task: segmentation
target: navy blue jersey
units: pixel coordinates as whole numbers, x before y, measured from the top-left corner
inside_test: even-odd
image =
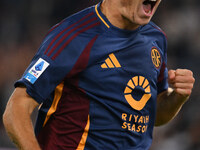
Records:
[[[40,105],[38,117],[35,130],[38,141],[42,149],[49,150],[76,150],[145,150],[149,149],[152,142],[152,134],[155,120],[157,95],[168,88],[167,79],[167,70],[166,66],[167,62],[166,49],[166,38],[162,31],[152,22],[133,31],[123,30],[113,26],[102,13],[98,5],[88,8],[67,18],[52,28],[46,36],[37,53],[21,79],[14,83],[16,87],[23,83],[27,88],[27,93],[37,101]]]

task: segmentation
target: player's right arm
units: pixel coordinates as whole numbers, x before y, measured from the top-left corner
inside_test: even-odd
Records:
[[[31,115],[33,111],[39,104],[31,97],[26,93],[26,88],[24,87],[19,87],[14,90],[14,91],[11,97],[10,98],[3,116],[3,122],[5,127],[8,134],[12,140],[17,146],[19,149],[24,150],[40,150],[40,148],[35,136],[31,118]]]

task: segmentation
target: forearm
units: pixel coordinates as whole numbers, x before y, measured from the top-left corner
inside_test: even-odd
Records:
[[[178,113],[182,107],[184,103],[188,100],[189,96],[184,96],[177,93],[174,90],[170,89],[169,90],[162,93],[157,97],[157,112],[155,126],[158,126],[163,125],[167,123],[175,117]]]
[[[168,122],[175,117],[177,113],[178,113],[182,106],[188,99],[191,94],[194,84],[195,80],[193,76],[193,72],[189,70],[185,69],[178,69],[176,70],[170,70],[168,73],[168,81],[171,86],[172,88],[173,86],[173,90],[170,88],[166,91],[158,95],[157,100],[157,113],[155,125],[157,126],[162,125]]]
[[[3,117],[4,126],[5,126],[7,132],[11,139],[16,145],[19,149],[24,150],[40,150],[40,148],[35,136],[31,119],[31,115],[33,108],[29,109],[26,108],[28,108],[26,104],[24,105],[25,104],[19,101],[21,100],[17,100],[17,96],[21,97],[20,96],[20,94],[18,93],[13,96],[12,96],[8,103],[5,111]]]
[[[23,112],[19,112],[19,110],[16,114],[16,112],[9,112],[9,113],[4,115],[4,124],[8,134],[13,142],[16,144],[19,149],[26,150],[32,150],[30,149],[37,150],[37,149],[39,150],[39,146],[34,135],[33,131],[33,127],[29,116],[27,116],[23,115]],[[10,114],[11,113],[13,114]],[[8,119],[5,119],[6,118]]]

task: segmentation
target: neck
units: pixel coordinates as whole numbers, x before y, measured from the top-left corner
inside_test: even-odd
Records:
[[[107,0],[104,0],[101,5],[101,10],[102,12],[110,22],[113,25],[121,29],[132,30],[138,29],[137,28],[141,25],[137,25],[130,21],[126,16],[121,13],[119,8],[122,6],[116,2],[111,1]]]

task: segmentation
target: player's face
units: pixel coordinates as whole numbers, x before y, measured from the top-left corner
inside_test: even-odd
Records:
[[[162,0],[120,0],[120,6],[121,4],[120,10],[121,14],[132,23],[136,25],[143,25],[149,23],[149,22],[154,14],[161,1]]]

